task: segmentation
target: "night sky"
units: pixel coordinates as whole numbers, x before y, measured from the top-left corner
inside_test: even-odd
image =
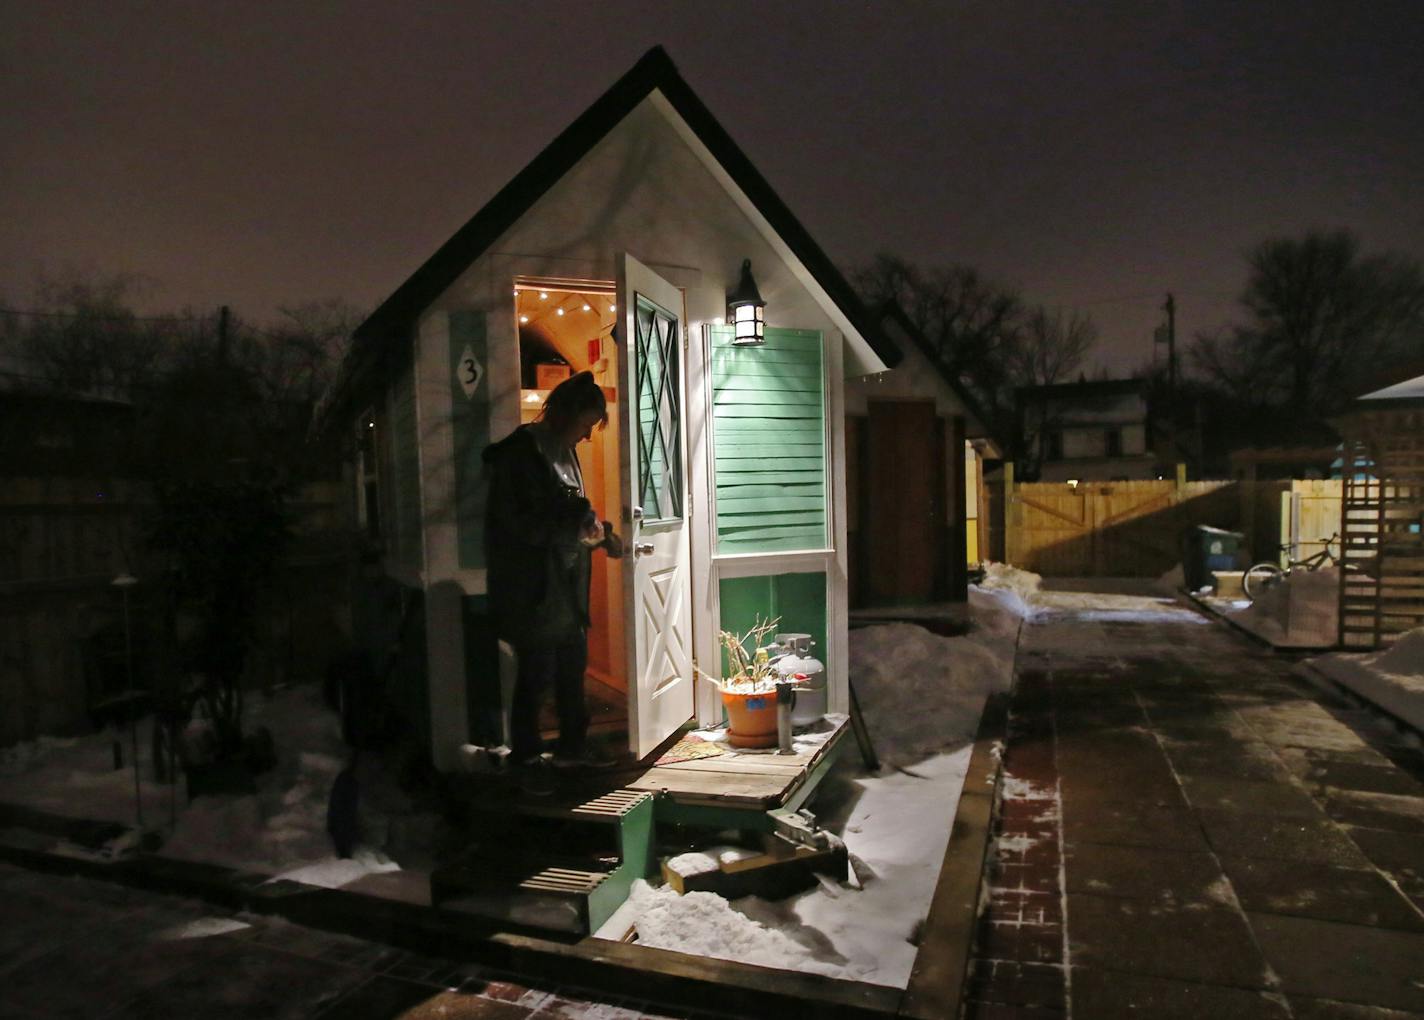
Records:
[[[1353,228],[1368,248],[1424,253],[1424,3],[1409,2],[1212,4],[682,3],[72,3],[2,0],[0,13],[0,300],[24,307],[37,266],[143,273],[155,282],[146,310],[227,305],[260,321],[281,305],[334,296],[371,309],[650,46],[664,44],[680,71],[829,254],[848,268],[885,249],[922,263],[969,262],[1033,299],[1090,311],[1103,329],[1103,360],[1121,374],[1146,361],[1164,290],[1177,291],[1180,336],[1224,322],[1245,275],[1241,253],[1259,238],[1321,226]]]

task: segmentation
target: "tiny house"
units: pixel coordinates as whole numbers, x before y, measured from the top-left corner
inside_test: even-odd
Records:
[[[833,265],[658,49],[649,52],[445,243],[362,324],[320,417],[324,428],[349,430],[354,504],[386,583],[400,586],[400,605],[419,605],[423,651],[412,702],[439,770],[455,769],[463,744],[497,742],[510,654],[494,638],[485,583],[483,449],[532,417],[550,388],[571,372],[592,371],[608,397],[611,421],[578,449],[589,498],[601,516],[615,522],[631,553],[617,562],[595,553],[589,675],[591,701],[621,715],[632,755],[647,759],[689,721],[716,724],[723,713],[714,687],[696,674],[719,670],[718,629],[747,630],[755,617],[780,617],[782,630],[812,634],[827,668],[830,712],[848,711],[845,379],[886,371],[899,357]],[[743,285],[746,269],[762,299],[745,336],[729,316],[729,297]]]

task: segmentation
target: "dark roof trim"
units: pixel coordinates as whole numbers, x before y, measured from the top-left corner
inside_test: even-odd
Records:
[[[597,143],[653,91],[660,91],[853,325],[887,366],[894,367],[902,353],[877,330],[853,289],[677,71],[667,52],[655,46],[561,133],[443,245],[354,331],[355,348],[383,338],[408,335],[419,315]]]
[[[922,353],[945,383],[976,420],[983,433],[997,442],[999,438],[990,432],[992,423],[977,398],[944,366],[928,339],[910,318],[898,301],[892,298],[880,305],[876,312],[877,324],[889,320],[897,326]]]

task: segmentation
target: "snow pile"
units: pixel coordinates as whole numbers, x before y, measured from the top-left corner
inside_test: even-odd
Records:
[[[272,733],[279,758],[275,768],[256,778],[256,795],[201,796],[189,803],[181,775],[176,786],[154,782],[149,749],[152,721],[145,718],[139,724],[140,788],[145,828],[164,830],[176,815],[176,823],[160,851],[165,856],[216,863],[239,869],[308,880],[297,872],[311,867],[312,884],[325,884],[398,867],[380,851],[387,841],[388,815],[401,810],[399,797],[374,761],[356,769],[361,789],[361,818],[369,846],[358,849],[352,861],[335,859],[326,826],[326,807],[332,781],[348,760],[337,716],[324,705],[317,687],[304,686],[280,690],[268,697],[249,694],[246,731],[265,725]],[[130,733],[127,728],[68,739],[45,738],[6,749],[0,759],[0,802],[22,805],[59,815],[132,824],[136,819]],[[113,770],[113,742],[120,741],[128,768]]]
[[[252,927],[248,923],[234,918],[218,917],[204,917],[192,921],[170,927],[159,932],[153,937],[157,940],[180,940],[196,938],[206,938],[242,930]]]
[[[272,771],[258,778],[257,795],[198,797],[183,813],[162,851],[165,856],[202,860],[332,887],[373,872],[397,870],[397,866],[376,848],[358,847],[352,860],[336,859],[326,825],[327,804],[334,778],[347,765],[349,753],[342,739],[339,718],[321,703],[319,691],[313,686],[284,691],[261,707],[260,722],[272,729],[280,761]],[[370,804],[369,789],[375,777],[371,768],[357,768],[362,820],[367,838],[379,846],[384,842],[385,817]]]
[[[943,749],[961,745],[972,739],[986,694],[1007,687],[1002,652],[990,642],[977,641],[969,637],[943,638],[912,624],[897,623],[857,630],[851,649],[850,664],[851,675],[866,723],[881,761],[889,767],[909,765]]]
[[[73,748],[77,742],[77,738],[60,738],[42,735],[33,741],[21,742],[6,748],[0,748],[0,776],[13,776],[22,774],[40,766],[53,750]]]
[[[1424,682],[1424,627],[1419,627],[1405,633],[1398,638],[1392,646],[1374,657],[1374,664],[1381,672],[1402,677],[1417,678]]]
[[[1004,603],[1021,617],[1032,615],[1030,605],[1041,584],[1041,575],[1016,568],[1007,564],[987,561],[983,565],[984,579],[975,587],[984,592],[1002,593]]]
[[[665,862],[668,870],[675,874],[685,878],[718,871],[720,866],[718,858],[709,853],[695,852],[689,852],[670,858]]]
[[[723,898],[712,893],[696,892],[679,895],[669,887],[654,888],[642,879],[635,881],[629,902],[637,917],[637,928],[640,945],[769,967],[844,977],[842,961],[817,959],[813,951],[780,930],[763,925],[735,909]]]
[[[1272,642],[1319,647],[1335,645],[1337,639],[1339,575],[1338,568],[1331,567],[1315,571],[1297,570],[1267,589],[1246,608],[1230,614],[1235,621]]]
[[[1424,627],[1419,627],[1402,634],[1391,647],[1380,652],[1365,654],[1333,654],[1308,660],[1309,664],[1320,672],[1417,729],[1424,729]]]
[[[1014,595],[1007,608],[1002,597],[972,599],[974,625],[969,634],[956,637],[942,637],[914,624],[894,623],[860,629],[852,632],[849,663],[852,682],[879,757],[888,767],[903,766],[972,740],[987,694],[1009,688],[1019,617],[1010,610],[1024,588],[999,588]]]
[[[1171,595],[1184,588],[1186,583],[1182,564],[1178,563],[1157,578],[1153,584],[1156,589],[1164,594]]]
[[[289,870],[275,876],[272,881],[283,879],[326,888],[341,888],[369,874],[400,871],[400,866],[377,851],[366,848],[359,848],[354,851],[352,858],[345,859],[329,856],[316,862]]]

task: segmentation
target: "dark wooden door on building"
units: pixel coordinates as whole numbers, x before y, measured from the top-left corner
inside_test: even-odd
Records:
[[[863,540],[860,565],[860,600],[867,605],[924,602],[944,597],[947,582],[945,574],[945,465],[944,431],[933,401],[869,401],[861,468],[863,516],[859,524]]]

